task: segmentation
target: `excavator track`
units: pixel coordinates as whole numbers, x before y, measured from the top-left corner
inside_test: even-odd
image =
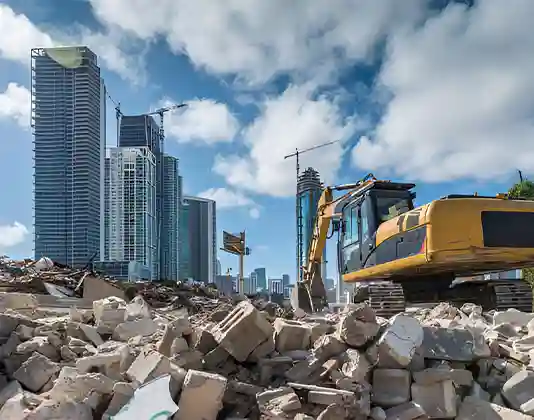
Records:
[[[419,294],[417,301],[406,301],[404,289],[400,283],[378,283],[367,286],[367,301],[378,316],[388,318],[404,311],[412,304],[436,304],[444,301],[459,306],[465,303],[473,303],[481,306],[486,310],[495,310],[502,311],[513,308],[525,312],[532,312],[533,294],[529,284],[521,280],[501,280],[497,281],[477,282],[466,282],[440,291],[434,290]]]
[[[395,283],[380,283],[376,284],[368,285],[368,302],[378,316],[388,318],[406,310],[406,303],[402,286]]]

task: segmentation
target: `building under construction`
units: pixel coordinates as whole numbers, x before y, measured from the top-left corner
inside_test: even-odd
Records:
[[[297,218],[297,279],[303,280],[303,272],[301,267],[307,263],[307,256],[311,239],[313,234],[314,223],[317,210],[317,205],[321,195],[323,187],[319,174],[316,170],[310,167],[306,169],[303,173],[299,175],[297,185],[297,204],[296,208]],[[326,275],[326,249],[324,251],[322,273],[324,279]]]

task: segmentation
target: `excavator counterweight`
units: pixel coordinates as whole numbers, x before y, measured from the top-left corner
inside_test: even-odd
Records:
[[[506,309],[512,307],[522,310],[532,311],[532,293],[529,285],[520,279],[490,279],[487,273],[506,272],[534,266],[534,201],[510,200],[503,195],[490,197],[451,195],[414,208],[415,184],[380,181],[370,174],[357,183],[325,188],[319,201],[303,279],[294,290],[292,305],[308,312],[321,310],[326,304],[326,295],[320,269],[323,253],[331,228],[338,233],[337,249],[339,274],[345,283],[356,284],[356,300],[367,300],[379,314],[389,316],[404,310],[406,303],[438,302],[444,300],[458,303],[469,302],[478,303],[486,309]],[[344,193],[337,199],[333,195],[337,190]]]

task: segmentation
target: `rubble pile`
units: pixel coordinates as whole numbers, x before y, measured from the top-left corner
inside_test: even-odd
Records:
[[[17,312],[7,307],[0,315],[0,356],[2,372],[0,376],[0,420],[89,419],[141,419],[170,418],[178,420],[259,419],[330,420],[413,420],[436,419],[481,420],[534,420],[534,315],[513,310],[484,314],[480,307],[467,304],[460,309],[444,303],[432,308],[397,315],[389,320],[378,318],[366,304],[348,305],[342,313],[307,316],[297,320],[278,317],[268,304],[261,311],[249,300],[218,305],[215,309],[190,315],[187,308],[154,309],[139,295],[128,302],[116,296],[94,301],[92,310],[70,309],[68,315],[61,316],[41,310]],[[31,295],[11,294],[10,301],[29,299]]]

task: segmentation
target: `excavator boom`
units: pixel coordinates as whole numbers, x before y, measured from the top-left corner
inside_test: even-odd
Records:
[[[291,302],[293,307],[302,309],[307,312],[321,311],[327,305],[326,294],[323,280],[321,276],[321,268],[325,248],[332,220],[338,219],[341,215],[335,212],[337,204],[351,198],[372,185],[375,180],[373,174],[368,174],[366,177],[356,183],[329,187],[324,188],[318,202],[313,231],[307,254],[306,264],[303,268],[303,279],[297,282],[297,286],[293,291]],[[340,197],[334,200],[333,195],[334,191],[349,191]]]

